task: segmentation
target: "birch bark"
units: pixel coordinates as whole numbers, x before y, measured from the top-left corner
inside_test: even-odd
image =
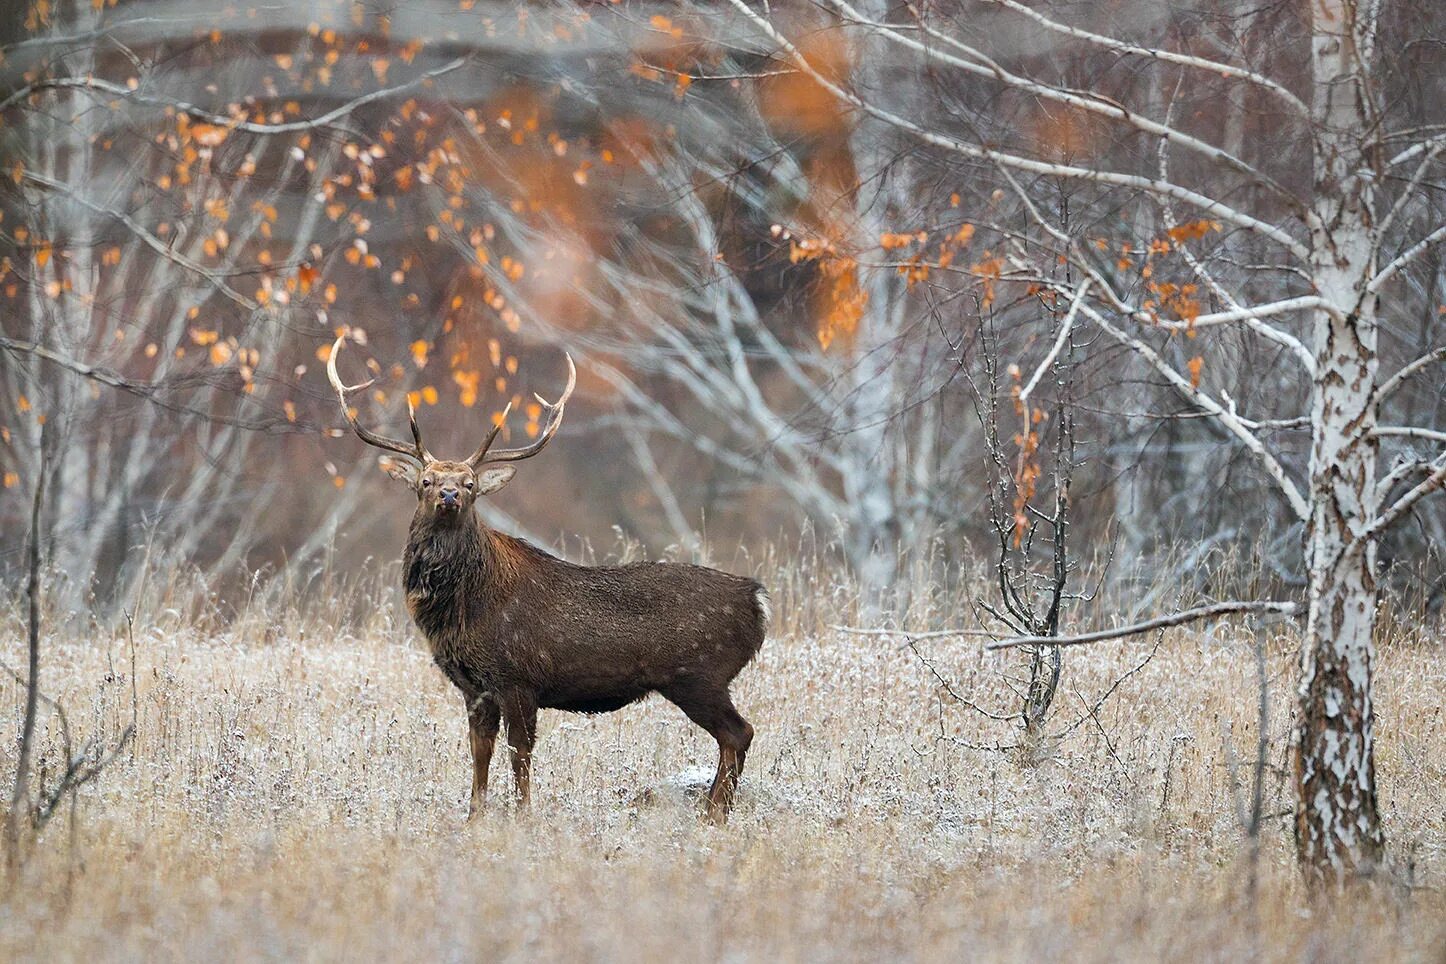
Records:
[[[1375,514],[1376,439],[1373,394],[1378,378],[1376,297],[1366,288],[1374,272],[1374,197],[1365,148],[1371,108],[1363,66],[1362,28],[1350,0],[1323,0],[1313,6],[1314,127],[1316,131],[1311,270],[1318,292],[1329,306],[1317,314],[1314,349],[1316,369],[1311,396],[1310,514],[1305,552],[1309,581],[1308,617],[1302,653],[1295,734],[1296,842],[1301,869],[1313,884],[1338,884],[1379,864],[1384,843],[1378,812],[1374,764],[1372,682],[1377,595],[1374,542],[1365,532]]]

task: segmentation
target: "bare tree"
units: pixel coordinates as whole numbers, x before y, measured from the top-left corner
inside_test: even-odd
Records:
[[[947,74],[967,91],[921,116],[820,67],[763,11],[732,0],[734,9],[774,43],[779,60],[806,72],[843,104],[912,137],[921,148],[988,176],[1013,203],[978,217],[998,255],[990,283],[1026,285],[1078,304],[1078,320],[1127,353],[1132,368],[1158,380],[1249,455],[1304,533],[1305,624],[1296,730],[1296,837],[1302,870],[1316,884],[1369,873],[1385,859],[1374,772],[1372,676],[1377,583],[1374,548],[1383,534],[1446,481],[1445,432],[1429,425],[1398,424],[1391,416],[1394,395],[1446,355],[1437,348],[1381,373],[1382,295],[1402,288],[1445,234],[1431,178],[1446,142],[1425,100],[1411,95],[1382,51],[1419,27],[1412,4],[1313,3],[1302,22],[1280,13],[1272,37],[1274,75],[1267,75],[1147,14],[1111,33],[1080,27],[1047,9],[1006,0],[870,14],[843,0],[830,0],[841,29],[889,45],[922,78]],[[1104,71],[1090,78],[1055,76],[1050,64],[1010,50],[1007,41],[1021,24],[1033,33],[1138,66],[1150,89],[1175,93],[1140,105]],[[1279,354],[1285,389],[1243,400],[1212,386],[1211,341],[1236,329]],[[1273,126],[1271,149],[1241,158],[1184,118],[1186,108],[1217,97],[1247,98]],[[1042,184],[1064,179],[1079,184],[1091,208],[1109,207],[1125,216],[1066,230]],[[1051,137],[1029,138],[990,123],[1015,98],[1031,99],[1060,120]],[[1401,438],[1433,444],[1436,451],[1400,460],[1380,476],[1381,447]],[[918,262],[946,272],[954,266],[922,251]],[[1076,280],[1063,283],[1052,270],[1063,260]],[[1005,52],[992,57],[987,48],[995,37]]]
[[[1057,337],[1041,364],[1028,378],[1014,365],[1008,373],[1008,391],[1001,389],[997,340],[986,336],[981,342],[980,361],[987,379],[976,397],[986,446],[989,473],[988,504],[996,551],[995,582],[999,602],[979,601],[976,605],[1015,636],[1057,637],[1074,565],[1069,552],[1070,485],[1076,466],[1073,412],[1070,403],[1075,310],[1060,313]],[[1027,663],[1020,709],[1025,749],[1032,755],[1042,750],[1046,724],[1061,678],[1060,647],[1039,642],[1021,647]],[[1015,445],[1008,447],[1001,437],[1000,393],[1008,398],[1008,421]],[[1053,382],[1054,398],[1048,409],[1040,407],[1033,395],[1046,377]],[[1046,436],[1052,440],[1048,462],[1038,451]],[[1034,560],[1041,553],[1045,559],[1042,569]]]
[[[25,860],[28,833],[39,831],[51,820],[67,800],[71,803],[73,832],[76,795],[81,788],[98,778],[134,738],[137,719],[134,637],[129,632],[131,651],[131,716],[129,724],[110,742],[103,735],[90,738],[77,750],[67,713],[60,703],[42,694],[39,687],[41,660],[41,515],[50,465],[47,449],[43,447],[36,474],[36,486],[31,499],[30,524],[26,541],[27,571],[26,600],[26,670],[24,675],[1,663],[6,672],[25,686],[26,696],[22,714],[16,767],[5,824],[6,867],[13,876]],[[47,780],[43,763],[39,776],[32,774],[32,760],[39,740],[38,729],[42,702],[58,721],[61,741],[62,764],[53,780]]]

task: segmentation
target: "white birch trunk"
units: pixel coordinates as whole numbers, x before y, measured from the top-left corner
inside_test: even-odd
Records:
[[[859,280],[869,299],[845,364],[849,367],[841,383],[847,393],[845,407],[848,414],[841,455],[843,494],[849,510],[845,547],[870,606],[877,602],[878,593],[896,581],[899,553],[900,521],[895,486],[906,467],[896,463],[899,450],[889,437],[898,430],[890,417],[898,408],[898,338],[905,314],[906,287],[895,270],[859,268]],[[862,117],[850,136],[849,148],[855,171],[862,175],[854,196],[854,217],[858,244],[866,249],[876,244],[882,232],[893,228],[899,213],[898,134],[888,125]],[[877,37],[862,37],[854,52],[853,80],[860,89],[882,94],[891,48]],[[887,19],[887,4],[869,0],[858,5],[872,17]]]
[[[1336,309],[1317,318],[1314,350],[1317,367],[1312,393],[1311,511],[1306,548],[1309,582],[1309,604],[1295,733],[1296,834],[1298,858],[1306,878],[1314,884],[1338,884],[1378,865],[1383,851],[1374,772],[1372,681],[1377,590],[1374,576],[1375,546],[1360,538],[1376,511],[1374,488],[1377,456],[1372,395],[1378,378],[1376,299],[1365,290],[1373,271],[1373,194],[1370,180],[1359,175],[1368,160],[1362,148],[1368,128],[1364,78],[1359,75],[1353,5],[1346,0],[1323,0],[1314,9],[1315,128],[1317,132],[1312,270],[1319,294]]]

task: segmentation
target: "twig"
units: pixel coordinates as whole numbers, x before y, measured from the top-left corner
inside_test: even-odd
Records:
[[[933,676],[940,686],[954,701],[971,709],[992,720],[1003,722],[1010,722],[1021,717],[1019,713],[1005,715],[992,712],[983,708],[956,692],[948,681],[927,658],[922,655],[912,640],[906,645]]]
[[[1150,651],[1134,666],[1116,679],[1096,701],[1091,709],[1091,713],[1097,713],[1119,687],[1149,664],[1157,653],[1163,639],[1163,631],[1156,638],[1155,642]],[[1081,716],[1061,732],[1055,739],[1062,740],[1075,730],[1087,717]]]
[[[1120,769],[1121,774],[1134,786],[1135,781],[1120,758],[1097,714],[1098,703],[1094,708],[1090,706],[1079,691],[1075,690],[1075,695],[1086,708],[1087,712],[1087,718],[1093,722],[1100,734],[1110,756]]]

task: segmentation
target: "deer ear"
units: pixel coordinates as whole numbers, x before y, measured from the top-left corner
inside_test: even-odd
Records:
[[[516,473],[515,467],[508,466],[501,468],[487,470],[479,474],[477,480],[478,494],[487,495],[497,491],[507,484]]]
[[[405,483],[415,489],[420,478],[421,467],[409,460],[387,457],[382,457],[378,459],[380,467],[393,478]]]

